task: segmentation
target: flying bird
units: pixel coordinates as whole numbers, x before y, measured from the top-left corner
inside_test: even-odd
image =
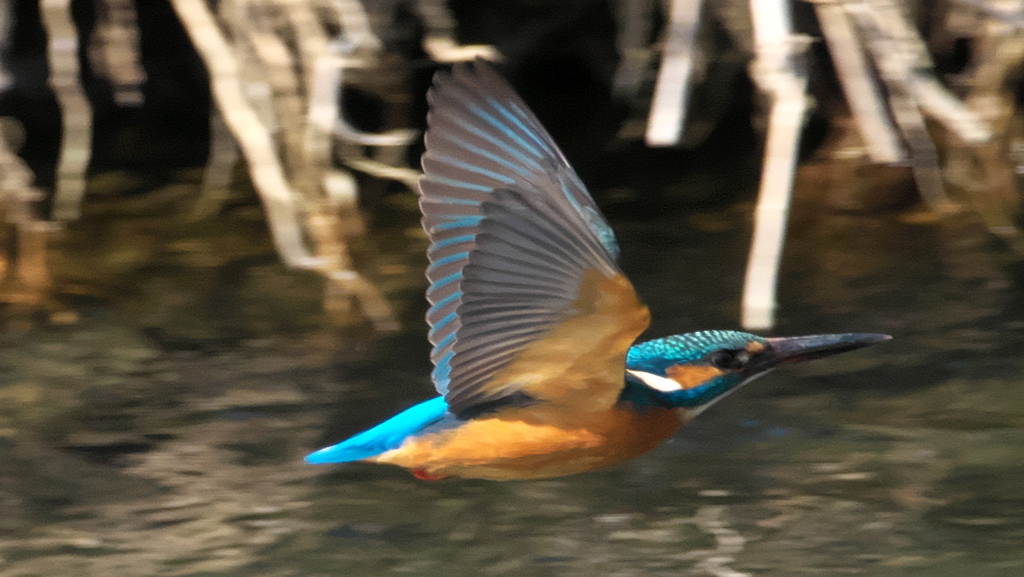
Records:
[[[619,250],[613,233],[586,188],[534,114],[497,73],[480,60],[436,75],[428,97],[430,106],[420,182],[422,223],[430,241],[427,295],[433,383],[440,394],[342,442],[309,454],[305,461],[316,464],[361,461],[398,465],[424,480],[461,477],[503,480],[554,477],[594,470],[642,455],[667,439],[714,402],[778,366],[846,352],[890,339],[889,335],[854,333],[771,338],[726,329],[681,334],[633,344],[649,324],[650,314],[617,264]]]

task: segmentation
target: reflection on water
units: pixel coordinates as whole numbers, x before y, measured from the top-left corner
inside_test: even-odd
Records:
[[[358,430],[430,394],[422,299],[422,240],[414,233],[415,215],[382,233],[378,254],[381,286],[406,309],[407,331],[376,340],[347,336],[339,349],[319,323],[318,279],[287,272],[274,262],[257,216],[241,209],[214,224],[176,224],[138,214],[87,220],[66,241],[73,248],[59,272],[79,294],[81,319],[75,326],[7,330],[0,358],[0,575],[518,575],[831,575],[1014,576],[1024,574],[1024,276],[1024,269],[965,217],[930,223],[906,216],[866,217],[826,214],[804,198],[797,203],[783,272],[779,334],[848,331],[892,332],[897,340],[869,350],[779,372],[723,402],[652,454],[617,468],[571,478],[532,482],[418,481],[398,469],[365,465],[318,469],[301,464],[304,452]],[[642,220],[612,218],[623,246],[625,267],[656,316],[650,336],[709,327],[734,328],[749,226],[747,205],[695,214],[679,212]]]

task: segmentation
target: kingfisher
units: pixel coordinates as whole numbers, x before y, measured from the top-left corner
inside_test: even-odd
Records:
[[[344,441],[308,454],[306,461],[313,464],[359,461],[398,465],[424,481],[453,477],[505,480],[555,477],[594,470],[648,453],[716,401],[779,366],[837,354],[890,339],[886,334],[853,333],[771,338],[730,330],[712,330],[675,335],[633,344],[650,323],[650,313],[616,263],[620,253],[613,232],[587,190],[549,134],[507,83],[483,61],[476,61],[436,74],[428,97],[429,109],[420,183],[422,224],[430,241],[427,296],[433,384],[440,394]]]

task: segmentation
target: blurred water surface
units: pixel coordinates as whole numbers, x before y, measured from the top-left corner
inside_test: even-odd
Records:
[[[186,181],[150,194],[144,207],[94,201],[91,215],[70,229],[56,273],[71,292],[81,320],[69,326],[12,327],[3,332],[0,354],[0,576],[40,575],[499,576],[765,575],[1018,576],[1024,567],[1024,268],[966,215],[939,221],[910,213],[875,216],[839,215],[822,210],[812,189],[799,194],[782,272],[779,334],[855,331],[890,332],[897,339],[880,347],[777,372],[715,406],[669,443],[640,459],[603,472],[556,480],[502,483],[469,480],[417,481],[401,470],[378,466],[310,467],[300,461],[305,452],[358,431],[432,394],[423,314],[423,240],[410,207],[377,231],[372,265],[406,323],[402,333],[377,338],[357,329],[341,335],[323,327],[318,278],[286,271],[274,260],[258,211],[242,206],[214,222],[190,223],[166,217],[192,187]],[[704,328],[734,328],[749,232],[750,203],[710,209],[669,209],[646,215],[611,206],[610,216],[623,248],[625,269],[655,314],[649,337]]]

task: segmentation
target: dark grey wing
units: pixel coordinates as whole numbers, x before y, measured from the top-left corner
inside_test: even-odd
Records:
[[[544,128],[505,82],[481,61],[471,66],[455,66],[451,75],[439,74],[428,97],[431,106],[421,180],[423,224],[430,238],[428,277],[431,283],[426,296],[432,306],[428,312],[435,387],[448,398],[457,412],[502,395],[496,391],[477,393],[488,380],[514,360],[530,342],[551,329],[567,314],[566,308],[578,295],[583,271],[593,269],[605,277],[617,275],[615,238],[586,190]],[[516,208],[504,209],[503,200]]]
[[[608,407],[618,398],[622,386],[626,351],[648,324],[648,312],[614,262],[606,248],[564,197],[533,191],[501,189],[482,205],[484,215],[462,276],[463,295],[457,312],[461,323],[447,368],[448,386],[446,401],[456,414],[519,392],[541,401],[562,401],[580,411]]]

